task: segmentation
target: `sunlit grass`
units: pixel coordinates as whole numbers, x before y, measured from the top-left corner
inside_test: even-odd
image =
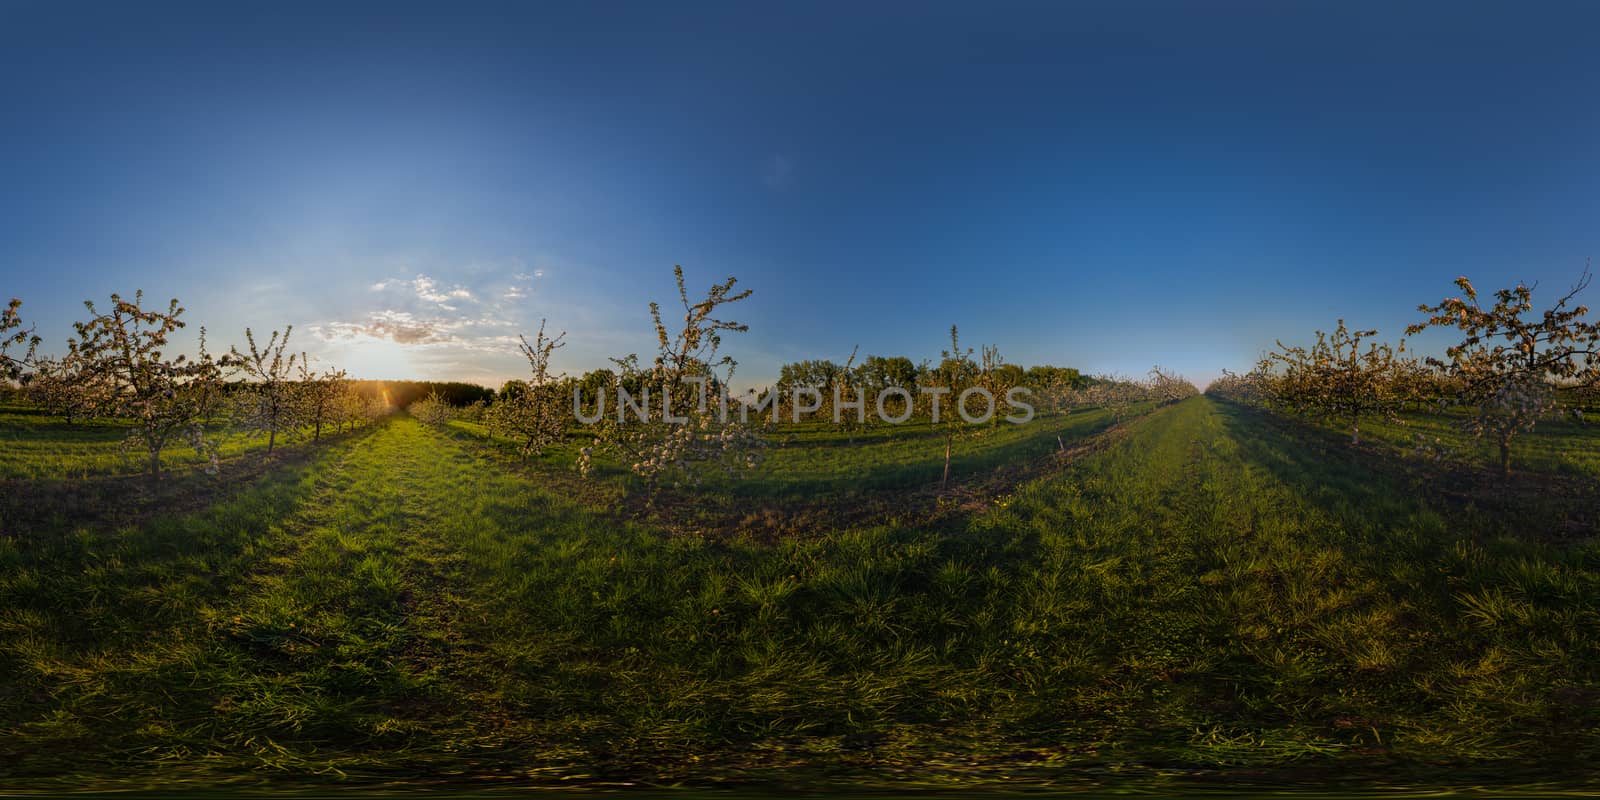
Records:
[[[147,467],[140,445],[124,448],[132,426],[124,421],[105,419],[76,420],[70,423],[58,416],[51,416],[36,408],[17,405],[0,405],[0,479],[73,479],[101,476],[138,474]],[[206,427],[206,438],[217,445],[219,458],[225,461],[266,450],[267,435],[239,431],[219,420]],[[199,454],[179,435],[162,452],[163,470],[192,470],[204,467],[208,459]],[[309,438],[307,432],[280,435],[280,446]]]

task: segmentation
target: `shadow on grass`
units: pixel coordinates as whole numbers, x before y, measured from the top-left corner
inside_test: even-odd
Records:
[[[675,533],[773,540],[869,525],[900,524],[957,532],[968,519],[1025,482],[1046,475],[1109,444],[1117,431],[1127,431],[1108,412],[1092,411],[1046,418],[1027,426],[959,437],[952,460],[950,485],[941,491],[938,481],[943,470],[943,438],[931,439],[928,431],[905,436],[890,435],[890,444],[818,447],[815,437],[799,437],[770,451],[768,463],[739,480],[713,474],[696,486],[660,485],[652,495],[641,478],[612,463],[598,462],[588,480],[573,472],[568,448],[559,448],[541,457],[522,458],[507,441],[486,435],[483,429],[454,425],[438,429],[441,434],[544,486],[593,506],[615,509],[615,519],[647,522]],[[917,450],[909,457],[896,449],[899,445]]]
[[[333,448],[365,438],[379,427],[383,422],[339,433],[325,434],[317,441],[304,441],[278,447],[273,453],[249,452],[222,461],[217,475],[209,475],[199,469],[167,469],[154,485],[145,474],[119,474],[72,478],[28,479],[0,479],[0,538],[18,539],[79,526],[101,526],[136,523],[151,518],[197,511],[248,489],[278,469],[316,461]]]
[[[321,481],[328,502],[307,498],[316,470],[281,469],[225,507],[132,532],[135,549],[119,551],[120,533],[89,534],[81,553],[39,558],[46,569],[6,569],[5,601],[35,593],[1,635],[0,669],[37,661],[50,670],[4,683],[0,709],[52,734],[47,755],[0,737],[0,779],[24,762],[32,779],[64,789],[148,779],[164,797],[199,792],[469,793],[579,783],[597,790],[681,786],[675,797],[791,794],[890,796],[913,791],[1145,791],[1162,796],[1224,796],[1240,788],[1325,787],[1361,765],[1308,759],[1238,768],[1185,755],[1191,709],[1205,710],[1166,666],[1187,667],[1185,646],[1208,619],[1167,581],[1181,574],[1106,560],[1156,561],[1171,545],[1102,518],[1099,544],[1074,542],[1075,519],[1038,517],[1029,528],[1003,518],[976,534],[885,522],[763,543],[676,539],[624,522],[565,490],[501,468],[495,448],[459,448],[403,418]],[[89,625],[60,629],[77,664],[33,643],[55,635],[56,615],[75,610],[85,619],[127,620],[127,639],[184,633],[192,656],[170,657],[166,641],[129,648],[118,676],[102,665],[122,639]],[[1145,451],[1131,445],[1080,468],[1139,483]],[[1173,687],[1182,725],[1168,726],[1180,741],[1147,738],[1149,722]],[[1135,439],[1181,461],[1194,428]],[[214,593],[246,572],[263,578],[241,604],[213,603]],[[1388,786],[1420,778],[1387,760],[1371,764]],[[1069,502],[1069,483],[1040,486],[1038,504]],[[1128,720],[1104,731],[1079,726],[1098,712]],[[260,569],[261,551],[282,555],[284,576]],[[1171,517],[1173,534],[1209,522]],[[1180,466],[1141,481],[1161,489]],[[1334,796],[1358,796],[1372,787],[1346,783]],[[1427,780],[1473,781],[1462,768]],[[309,506],[305,517],[282,519],[293,505]],[[1141,497],[1122,497],[1129,511],[1144,511]],[[1098,637],[1099,655],[1073,652]],[[146,671],[145,654],[160,660],[161,673]],[[1273,447],[1293,445],[1256,429]],[[1016,722],[1041,719],[1036,734]],[[706,788],[744,786],[743,795]]]
[[[921,425],[920,429],[856,435],[853,442],[848,434],[811,428],[795,434],[782,430],[770,437],[766,464],[739,479],[729,480],[708,470],[700,486],[674,490],[683,495],[721,495],[769,500],[817,501],[832,495],[843,501],[867,493],[921,492],[937,485],[943,472],[944,432]],[[1092,410],[1065,416],[1045,418],[1014,432],[1005,427],[968,429],[956,438],[951,463],[954,483],[981,481],[996,471],[1039,459],[1106,432],[1117,424],[1108,412]],[[461,443],[490,447],[544,475],[571,471],[573,443],[541,457],[521,459],[508,441],[453,425],[440,431]],[[622,466],[601,460],[595,467],[595,477],[636,493],[644,485]],[[585,435],[571,434],[573,442],[586,442]]]
[[[1352,443],[1347,435],[1262,410],[1215,399],[1226,429],[1248,458],[1331,513],[1344,517],[1381,515],[1392,519],[1424,511],[1444,515],[1455,527],[1482,536],[1507,535],[1539,541],[1576,541],[1593,535],[1600,524],[1600,482],[1571,474],[1523,471],[1504,476],[1484,468],[1447,461],[1423,460],[1384,442]]]

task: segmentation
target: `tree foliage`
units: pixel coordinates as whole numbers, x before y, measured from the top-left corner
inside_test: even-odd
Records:
[[[87,367],[75,341],[70,341],[67,354],[58,358],[42,358],[35,361],[34,371],[24,376],[24,397],[51,414],[63,417],[67,424],[99,415],[109,408],[108,382],[100,375]]]
[[[24,329],[19,310],[23,304],[20,298],[12,298],[5,309],[0,310],[0,382],[20,380],[26,369],[32,364],[40,338],[35,334],[32,326]]]
[[[1108,410],[1119,424],[1130,415],[1135,405],[1149,399],[1146,387],[1138,381],[1118,374],[1094,375],[1087,382],[1087,386],[1078,393],[1079,403]]]
[[[328,369],[315,373],[309,368],[310,360],[303,352],[300,356],[298,380],[295,386],[295,396],[297,416],[300,423],[311,427],[313,441],[319,440],[325,426],[333,426],[339,424],[341,413],[340,401],[349,391],[346,373],[339,369]]]
[[[196,451],[208,457],[213,470],[216,464],[215,449],[207,444],[201,422],[221,398],[222,369],[230,364],[228,358],[213,359],[205,348],[205,336],[202,328],[197,356],[193,360],[184,355],[167,356],[170,334],[186,325],[181,319],[184,310],[174,298],[165,311],[143,308],[143,293],[139,290],[131,302],[113,293],[109,311],[100,314],[91,300],[84,303],[92,318],[75,324],[74,350],[88,379],[104,388],[107,412],[134,422],[128,442],[142,448],[147,458],[147,474],[153,479],[160,478],[160,453],[176,436],[186,438]]]
[[[1317,331],[1315,344],[1308,348],[1277,343],[1278,349],[1267,356],[1258,367],[1266,379],[1267,394],[1278,406],[1297,412],[1339,421],[1348,426],[1353,442],[1360,442],[1361,420],[1376,416],[1398,421],[1398,415],[1408,395],[1408,380],[1411,369],[1403,355],[1404,343],[1397,347],[1368,340],[1377,335],[1377,330],[1350,330],[1342,318],[1333,334]]]
[[[1266,375],[1263,369],[1259,367],[1246,373],[1234,373],[1224,368],[1220,377],[1211,382],[1204,392],[1207,396],[1245,405],[1258,406],[1265,405],[1268,399],[1265,391]]]
[[[1445,298],[1437,304],[1417,307],[1429,317],[1407,328],[1413,334],[1432,328],[1455,328],[1464,337],[1445,351],[1446,359],[1428,358],[1428,363],[1454,380],[1457,392],[1453,400],[1476,409],[1467,426],[1473,435],[1491,437],[1498,447],[1500,470],[1510,473],[1510,446],[1517,434],[1533,430],[1536,422],[1556,409],[1556,387],[1560,384],[1584,389],[1600,383],[1600,324],[1586,319],[1588,308],[1573,302],[1592,280],[1587,267],[1572,289],[1549,308],[1534,314],[1533,288],[1525,284],[1495,291],[1493,305],[1484,307],[1473,284],[1464,275],[1454,281],[1464,296]]]
[[[410,404],[406,409],[409,414],[419,421],[429,425],[438,426],[444,426],[454,418],[453,407],[437,393],[430,393],[429,395]]]
[[[564,345],[564,332],[549,338],[546,334],[546,322],[542,319],[534,343],[529,343],[525,337],[520,337],[519,349],[529,363],[530,377],[525,381],[517,381],[514,391],[503,392],[488,412],[487,419],[491,430],[517,441],[522,455],[535,455],[564,438],[571,415],[570,397],[563,396],[560,376],[550,374],[550,360],[553,352]]]
[[[299,355],[291,353],[284,356],[293,327],[288,325],[281,334],[275,329],[264,346],[258,346],[250,327],[245,332],[249,353],[243,353],[236,347],[231,348],[231,357],[250,385],[235,395],[237,421],[246,429],[263,433],[268,436],[267,452],[271,454],[280,433],[292,432],[299,427],[300,408],[296,388],[290,380]]]
[[[1148,399],[1159,405],[1176,403],[1199,394],[1199,390],[1188,380],[1181,375],[1165,370],[1157,364],[1149,370],[1146,385]]]
[[[726,308],[751,296],[750,290],[735,291],[736,277],[711,286],[704,298],[691,303],[681,266],[675,266],[674,273],[683,313],[682,326],[666,324],[659,303],[649,304],[658,349],[649,368],[642,367],[636,354],[612,360],[616,368],[612,392],[637,391],[644,404],[625,409],[619,394],[614,414],[606,413],[595,427],[594,445],[582,449],[577,467],[584,474],[592,473],[596,451],[610,452],[643,479],[651,492],[665,481],[676,485],[698,483],[702,468],[711,467],[736,476],[756,466],[763,441],[759,421],[753,425],[731,413],[727,388],[736,368],[736,360],[721,351],[724,334],[748,331],[748,325],[721,316]],[[674,402],[670,410],[665,401],[669,391]]]

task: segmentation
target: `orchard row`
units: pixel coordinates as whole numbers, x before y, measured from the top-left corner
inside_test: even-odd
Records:
[[[1511,472],[1511,444],[1519,434],[1531,432],[1539,422],[1565,413],[1579,419],[1600,404],[1600,325],[1576,300],[1592,279],[1587,269],[1572,289],[1547,308],[1535,309],[1532,287],[1523,284],[1494,292],[1487,306],[1466,276],[1455,281],[1462,294],[1417,307],[1426,317],[1406,328],[1409,336],[1434,328],[1452,331],[1461,338],[1438,356],[1417,357],[1408,353],[1404,339],[1397,344],[1376,341],[1376,330],[1350,330],[1342,319],[1332,334],[1317,330],[1311,347],[1279,345],[1245,375],[1227,374],[1208,389],[1211,394],[1307,416],[1336,421],[1348,427],[1354,441],[1359,442],[1363,420],[1380,419],[1403,423],[1404,411],[1432,410],[1458,414],[1468,434],[1489,440],[1497,447],[1501,472]]]

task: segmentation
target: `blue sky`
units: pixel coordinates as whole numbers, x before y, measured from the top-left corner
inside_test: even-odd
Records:
[[[672,264],[683,264],[696,287],[732,274],[756,294],[739,311],[752,330],[728,345],[746,381],[770,379],[782,361],[863,353],[935,357],[952,322],[971,344],[997,343],[1009,360],[1136,374],[1157,363],[1201,379],[1248,366],[1276,337],[1299,342],[1340,318],[1396,336],[1463,273],[1483,288],[1528,279],[1552,290],[1569,285],[1600,244],[1600,5],[1577,3],[632,3],[292,4],[0,3],[0,295],[19,295],[52,349],[59,349],[84,300],[117,292],[180,297],[214,344],[242,341],[243,330],[295,326],[295,344],[367,378],[435,377],[498,383],[520,367],[508,343],[546,317],[569,336],[558,365],[574,373],[652,346],[646,302],[673,299]]]

